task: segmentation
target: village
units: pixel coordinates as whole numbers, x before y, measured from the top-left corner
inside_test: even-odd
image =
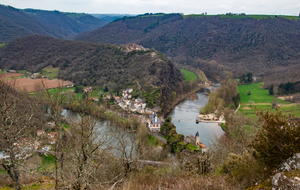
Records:
[[[147,127],[148,133],[156,133],[160,132],[161,125],[164,120],[155,113],[160,111],[160,107],[157,106],[152,109],[146,107],[146,103],[144,103],[142,99],[139,98],[133,99],[131,93],[134,89],[130,88],[129,89],[123,90],[121,99],[119,96],[108,94],[104,97],[108,100],[106,101],[113,99],[116,106],[118,106],[129,114],[129,116],[135,116],[135,114],[138,114],[138,119],[141,123],[145,123]],[[42,151],[47,151],[51,150],[51,147],[55,144],[58,133],[52,130],[55,128],[55,122],[51,121],[45,124],[49,128],[51,132],[47,133],[43,130],[36,130],[36,138],[29,139],[27,138],[22,139],[17,144],[16,142],[16,147],[22,148],[24,150],[22,155],[17,155],[17,157],[24,158],[30,156],[33,152],[41,150]],[[9,157],[9,150],[0,152],[0,159],[5,159]],[[93,87],[87,87],[83,89],[83,93],[88,93],[93,91]],[[90,97],[91,101],[97,102],[100,100],[94,97]],[[74,87],[72,85],[67,85],[66,88]]]

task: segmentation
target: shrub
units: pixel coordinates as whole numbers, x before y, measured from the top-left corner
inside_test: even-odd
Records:
[[[287,116],[280,112],[273,113],[268,111],[265,113],[261,111],[257,114],[260,115],[260,120],[262,124],[262,128],[256,136],[255,140],[253,141],[251,145],[256,151],[254,155],[257,159],[265,163],[269,170],[270,171],[276,168],[277,166],[290,157],[299,152],[300,148],[300,123],[295,117],[291,116],[288,118]]]
[[[238,154],[230,153],[228,156],[227,161],[223,163],[221,172],[224,173],[228,174],[230,178],[237,181],[244,186],[248,187],[252,185],[263,177],[263,168],[259,164],[249,152],[246,151],[242,154]]]

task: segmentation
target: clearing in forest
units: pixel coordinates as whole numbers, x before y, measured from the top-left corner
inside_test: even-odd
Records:
[[[44,73],[50,80],[52,79],[56,79],[58,76],[59,68],[54,68],[51,66],[49,67],[47,67],[42,70],[43,71],[43,75]]]
[[[192,72],[189,71],[184,69],[180,69],[181,73],[183,73],[184,77],[185,80],[188,81],[195,81],[197,79],[197,75]]]
[[[268,90],[263,89],[262,86],[262,81],[261,83],[257,83],[246,85],[244,85],[238,86],[238,93],[240,93],[241,101],[241,103],[249,103],[250,100],[254,101],[254,103],[272,103],[275,98],[275,97],[269,94]],[[248,95],[248,91],[251,91],[251,95]]]

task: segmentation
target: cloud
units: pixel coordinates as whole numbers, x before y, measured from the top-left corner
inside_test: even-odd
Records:
[[[245,10],[249,9],[249,8],[245,6],[242,6],[238,9]]]
[[[217,8],[220,9],[231,9],[232,7],[228,5],[224,4],[219,5]]]
[[[57,10],[67,12],[103,13],[140,14],[148,12],[163,12],[167,13],[176,12],[187,14],[198,14],[203,12],[207,12],[210,14],[223,14],[230,11],[235,13],[244,12],[247,14],[272,14],[276,12],[276,14],[298,15],[300,6],[299,0],[250,0],[211,0],[207,1],[201,0],[184,0],[186,1],[178,0],[49,0],[0,0],[0,4],[10,5],[17,8],[28,8],[50,10]]]

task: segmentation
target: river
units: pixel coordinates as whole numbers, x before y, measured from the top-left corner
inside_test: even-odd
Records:
[[[215,134],[218,137],[224,134],[224,132],[220,126],[216,123],[207,123],[201,122],[197,125],[195,121],[199,113],[199,109],[205,106],[208,102],[209,97],[203,94],[205,93],[201,91],[197,93],[198,98],[197,100],[187,99],[178,104],[170,113],[165,116],[168,117],[170,116],[172,118],[172,122],[176,126],[176,130],[178,134],[184,134],[182,135],[186,136],[189,134],[195,136],[196,133],[199,132],[200,140],[202,143],[206,145],[206,147],[209,147],[211,141],[214,137]],[[215,89],[221,84],[218,83],[215,86],[210,88]]]
[[[216,123],[207,123],[201,122],[197,125],[195,121],[201,107],[204,107],[208,102],[208,96],[204,95],[204,92],[197,92],[198,100],[186,99],[177,105],[167,116],[172,118],[172,122],[176,126],[176,130],[178,134],[182,134],[185,136],[189,134],[194,135],[199,131],[200,141],[208,147],[209,147],[210,142],[214,137],[214,135],[218,136],[218,137],[224,134],[224,132],[220,126]],[[111,128],[119,127],[115,125],[104,119],[97,120],[97,126],[101,126],[102,130],[106,131]],[[79,115],[69,110],[64,109],[62,113],[67,119],[78,119]],[[218,82],[215,86],[210,88],[215,89],[219,86]]]
[[[95,134],[99,139],[104,140],[105,138],[105,143],[104,143],[102,148],[109,148],[116,155],[118,155],[122,157],[124,152],[121,151],[127,150],[125,151],[128,153],[133,155],[130,156],[136,156],[136,151],[137,147],[135,143],[136,138],[134,133],[128,133],[128,130],[124,130],[124,129],[105,119],[95,118],[96,117],[91,117],[91,119],[95,121],[95,130],[96,128]],[[62,114],[66,119],[69,123],[75,123],[79,121],[80,121],[81,117],[77,112],[73,112],[72,110],[63,109]]]

